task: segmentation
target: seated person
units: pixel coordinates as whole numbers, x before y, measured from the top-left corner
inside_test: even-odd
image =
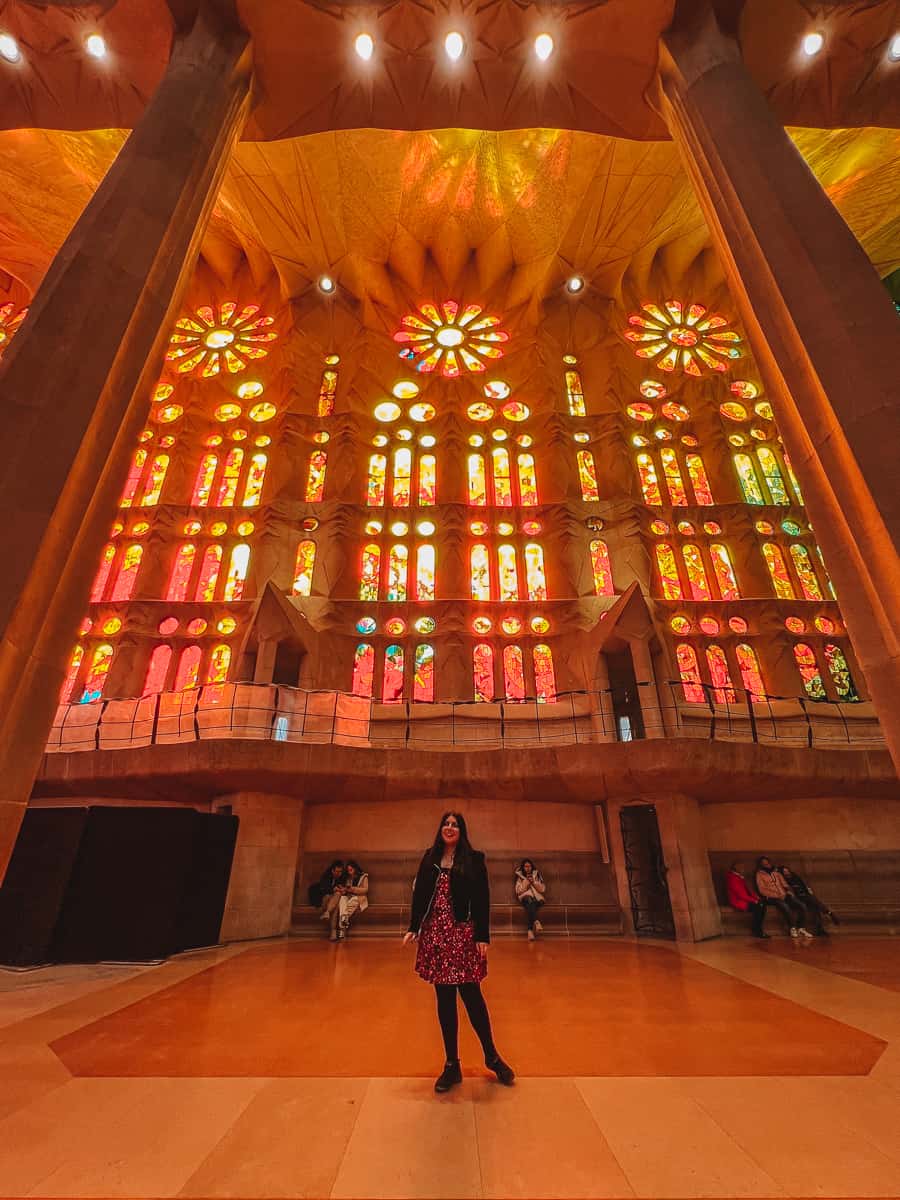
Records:
[[[792,894],[785,879],[776,869],[767,856],[761,856],[757,861],[755,884],[758,894],[767,907],[774,907],[780,912],[788,927],[791,938],[805,937],[813,937],[800,922],[806,919],[806,910],[799,900]]]
[[[322,908],[320,919],[327,920],[329,915],[329,908],[332,901],[337,905],[336,889],[343,880],[344,870],[344,861],[336,858],[323,873],[318,881],[310,886],[308,891],[309,901],[312,906]]]
[[[726,876],[726,886],[728,903],[734,910],[751,913],[751,933],[758,938],[769,938],[762,928],[766,910],[766,905],[747,883],[745,876],[745,863],[735,860]]]
[[[525,910],[527,919],[527,939],[533,941],[536,933],[542,932],[542,924],[537,918],[538,910],[545,902],[545,885],[540,872],[531,859],[524,859],[516,870],[514,883],[516,898]]]
[[[344,877],[341,885],[337,908],[337,940],[344,940],[348,933],[351,919],[356,913],[364,911],[368,906],[367,894],[369,883],[368,876],[354,860],[347,860]],[[334,933],[334,923],[331,929]]]
[[[839,919],[829,907],[813,892],[804,879],[786,866],[780,866],[779,870],[796,898],[800,901],[812,916],[815,927],[814,932],[819,936],[827,936],[827,932],[824,927],[821,917],[826,916],[836,925],[840,924]]]

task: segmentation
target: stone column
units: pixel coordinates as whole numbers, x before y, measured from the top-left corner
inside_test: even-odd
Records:
[[[896,403],[896,366],[900,352],[900,331],[892,303],[861,248],[770,109],[743,64],[737,43],[721,30],[710,3],[683,5],[660,42],[659,105],[692,181],[744,323],[841,604],[841,608],[896,765],[900,763],[900,634],[900,489],[896,487],[895,466],[900,446],[900,410]]]
[[[0,589],[0,745],[0,880],[5,869],[38,765],[104,538],[113,517],[137,436],[145,421],[169,332],[232,146],[248,111],[251,73],[247,35],[224,22],[222,0],[203,0],[195,26],[175,44],[168,69],[146,111],[56,257],[0,369],[0,407],[4,414],[4,454],[0,460],[0,510],[8,515],[0,530],[0,560],[4,565]]]
[[[304,801],[295,797],[248,792],[219,796],[213,804],[213,811],[228,804],[240,821],[221,933],[221,941],[239,940],[277,936],[290,930],[295,876],[299,851]]]
[[[660,738],[666,736],[656,683],[655,673],[647,639],[634,637],[629,641],[636,681],[638,685],[638,694],[647,738]]]
[[[592,699],[592,711],[591,724],[598,740],[615,741],[617,737],[615,716],[612,704],[608,667],[604,653],[601,651],[597,656],[593,682],[594,695]]]

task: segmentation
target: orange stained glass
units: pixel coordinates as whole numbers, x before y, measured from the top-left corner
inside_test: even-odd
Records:
[[[243,449],[238,448],[232,448],[226,457],[215,504],[220,507],[230,507],[234,505],[236,493],[244,455]]]
[[[803,497],[798,481],[792,468],[788,454],[784,452],[783,457],[785,467],[798,504],[802,505],[805,503]]]
[[[194,645],[185,648],[181,653],[174,683],[174,691],[180,691],[189,690],[197,686],[202,651],[199,645]]]
[[[382,697],[382,703],[393,703],[400,702],[403,697],[404,673],[404,652],[402,646],[394,644],[387,647],[385,652]]]
[[[535,467],[535,461],[533,455],[529,453],[522,453],[517,456],[517,466],[520,504],[526,507],[535,506],[539,503]]]
[[[545,644],[537,644],[533,650],[533,661],[536,699],[540,703],[545,703],[554,700],[556,696],[556,686],[554,666],[550,647]]]
[[[795,598],[793,585],[780,547],[773,543],[763,543],[762,551],[773,585],[776,596],[780,599],[791,599]]]
[[[855,685],[848,665],[842,649],[838,645],[831,643],[826,643],[824,650],[825,660],[832,678],[839,700],[850,703],[859,701],[860,697]]]
[[[305,499],[307,503],[319,503],[323,501],[327,462],[327,453],[322,450],[317,450],[310,455],[305,493]]]
[[[359,599],[365,601],[377,601],[379,597],[380,568],[381,550],[377,544],[372,543],[365,546],[362,553],[360,578]]]
[[[252,456],[246,482],[242,503],[242,507],[250,507],[259,505],[267,467],[267,455],[259,453]]]
[[[503,664],[505,696],[508,702],[520,702],[525,700],[524,662],[521,648],[514,645],[507,645],[503,651]]]
[[[66,676],[60,692],[59,704],[66,704],[70,702],[77,676],[84,654],[84,649],[80,645],[75,647],[67,669]]]
[[[151,655],[142,693],[143,696],[158,694],[164,690],[166,680],[172,655],[172,647],[166,644],[156,646]]]
[[[420,506],[433,506],[436,501],[436,457],[431,454],[424,454],[419,457],[418,470],[418,482],[417,501]]]
[[[416,557],[416,599],[422,601],[435,600],[435,549],[433,545],[423,544],[418,547]]]
[[[413,700],[419,702],[434,702],[434,648],[427,644],[421,644],[416,647],[414,665]]]
[[[165,598],[170,601],[182,602],[186,600],[189,585],[196,554],[196,548],[193,544],[187,543],[179,546],[174,561]]]
[[[690,599],[703,601],[711,599],[711,595],[701,551],[697,545],[687,543],[682,548],[682,553],[687,573],[691,595]]]
[[[661,494],[656,471],[652,458],[649,454],[643,453],[637,455],[636,459],[642,492],[645,502],[650,505],[658,506],[662,504]]]
[[[767,447],[760,447],[756,452],[757,456],[770,497],[772,504],[786,506],[790,504],[790,498],[786,489],[778,462],[773,452]]]
[[[100,699],[112,660],[114,652],[113,647],[108,644],[101,644],[95,649],[85,681],[80,703],[89,703]]]
[[[155,455],[151,463],[141,501],[141,506],[155,506],[159,501],[160,495],[169,465],[169,456],[164,454]]]
[[[474,686],[474,697],[476,701],[491,702],[494,697],[494,658],[493,649],[489,644],[479,643],[474,647],[473,656]]]
[[[202,561],[195,594],[195,602],[211,602],[214,597],[222,560],[222,546],[215,544],[210,544],[205,550]]]
[[[316,543],[308,539],[300,542],[298,546],[295,564],[294,580],[291,594],[307,597],[311,594],[311,589],[316,553]]]
[[[386,456],[382,454],[374,454],[370,456],[367,486],[367,506],[383,506],[385,502]]]
[[[685,701],[692,703],[705,703],[706,697],[702,686],[696,654],[692,646],[681,641],[676,647],[676,657]]]
[[[478,601],[489,601],[491,597],[491,586],[489,552],[486,546],[481,544],[477,544],[471,547],[470,556],[470,578],[472,599]]]
[[[535,543],[527,543],[524,551],[526,571],[526,578],[529,601],[543,601],[548,598],[545,574],[543,552],[541,546]]]
[[[215,474],[218,464],[218,459],[215,454],[209,453],[203,456],[200,463],[195,481],[191,500],[191,504],[197,506],[207,506],[208,504]]]
[[[790,552],[805,600],[823,600],[822,592],[807,550],[804,546],[796,543],[790,546]]]
[[[493,484],[494,504],[499,507],[512,507],[512,497],[509,452],[503,447],[496,447],[492,450],[493,470]]]
[[[734,648],[744,688],[753,703],[761,703],[765,696],[765,691],[756,654],[752,647],[747,644],[739,644]]]
[[[399,544],[391,547],[389,554],[386,599],[390,601],[402,602],[407,600],[408,547]]]
[[[327,369],[323,371],[318,399],[317,415],[321,417],[333,415],[335,398],[338,379],[338,371],[331,369]]]
[[[599,495],[594,458],[591,451],[581,450],[577,452],[577,463],[583,501],[588,502],[594,502],[599,501]]]
[[[573,369],[569,369],[564,372],[569,415],[579,417],[586,415],[583,387],[579,371]]]
[[[733,459],[744,500],[747,504],[762,505],[765,501],[756,471],[751,457],[743,452],[734,455]]]
[[[394,506],[407,507],[410,503],[411,473],[412,467],[412,453],[409,447],[400,447],[394,452],[393,461],[392,502]]]
[[[362,643],[357,645],[354,657],[354,664],[352,682],[352,694],[371,699],[373,692],[375,653],[374,647],[370,644]]]
[[[713,569],[719,589],[721,600],[736,600],[741,598],[729,553],[726,547],[721,544],[711,544],[709,548]]]
[[[518,578],[515,548],[509,544],[503,544],[498,547],[498,565],[499,597],[501,601],[518,601]]]
[[[715,702],[719,704],[732,704],[736,702],[736,695],[733,688],[724,650],[719,646],[714,644],[707,647],[706,653],[707,661],[714,690],[713,694]]]
[[[231,658],[231,648],[225,643],[214,647],[211,653],[207,670],[206,684],[218,684],[226,682]]]
[[[90,602],[94,603],[103,599],[104,594],[114,559],[116,555],[116,546],[112,542],[104,547],[101,557],[101,563],[93,583],[90,595]]]
[[[590,542],[591,563],[595,593],[599,596],[614,596],[614,591],[609,553],[606,543],[598,538]]]
[[[143,554],[143,547],[138,544],[132,544],[126,547],[110,597],[114,601],[126,601],[130,599],[133,593]]]
[[[683,594],[676,559],[671,546],[665,543],[658,543],[655,547],[656,558],[661,580],[663,597],[670,600],[683,599]]]
[[[806,692],[811,699],[818,700],[826,700],[826,692],[814,653],[809,645],[802,643],[796,643],[793,648],[794,657]]]
[[[223,597],[225,601],[237,601],[242,598],[250,559],[250,547],[246,544],[238,544],[233,549],[231,553]]]
[[[714,504],[711,490],[702,457],[696,453],[687,453],[685,458],[688,474],[693,488],[696,504],[705,506]]]
[[[672,505],[677,506],[686,506],[688,501],[681,475],[676,453],[672,448],[665,448],[660,451],[664,475]]]
[[[143,469],[147,459],[147,451],[141,448],[136,451],[133,457],[119,507],[132,507]]]
[[[468,472],[468,504],[476,506],[485,506],[487,502],[486,489],[486,479],[484,457],[480,454],[469,454],[467,462]]]

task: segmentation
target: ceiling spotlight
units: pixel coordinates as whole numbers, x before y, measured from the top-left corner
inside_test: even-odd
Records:
[[[373,55],[375,42],[371,35],[367,33],[361,33],[355,38],[354,46],[357,56],[364,61],[369,61]]]
[[[554,42],[553,37],[546,33],[542,33],[535,38],[534,47],[535,54],[540,61],[545,61],[552,55],[554,48]]]
[[[455,31],[448,33],[444,41],[444,46],[447,56],[453,61],[457,61],[463,55],[465,48],[465,41],[461,33]]]
[[[824,44],[824,37],[819,31],[805,35],[802,42],[802,47],[805,54],[810,57],[814,56],[819,53]]]
[[[92,33],[85,38],[84,45],[86,51],[92,58],[101,59],[105,57],[107,53],[107,47],[104,37],[98,33]]]
[[[11,35],[3,32],[0,36],[0,55],[7,63],[16,63],[20,61],[21,57],[21,52],[15,38]]]
[[[888,56],[890,60],[895,62],[900,61],[900,34],[896,34],[890,41],[888,51]]]
[[[573,295],[580,293],[585,288],[585,282],[582,276],[576,275],[572,275],[566,282],[565,286],[567,291]]]
[[[318,278],[317,285],[320,291],[325,294],[333,294],[336,290],[336,282],[330,275],[324,274]]]

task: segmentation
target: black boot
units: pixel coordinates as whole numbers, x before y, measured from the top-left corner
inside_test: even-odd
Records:
[[[451,1062],[447,1062],[441,1074],[436,1081],[434,1087],[435,1092],[440,1093],[446,1093],[455,1085],[461,1084],[462,1080],[462,1074],[459,1060],[458,1059]]]
[[[504,1085],[509,1087],[513,1085],[515,1079],[515,1075],[511,1067],[502,1060],[498,1054],[494,1058],[486,1061],[486,1066],[495,1073],[499,1081]]]

